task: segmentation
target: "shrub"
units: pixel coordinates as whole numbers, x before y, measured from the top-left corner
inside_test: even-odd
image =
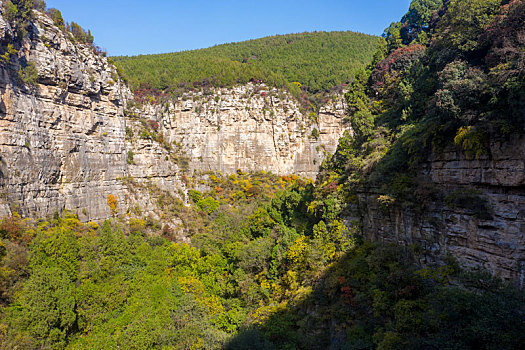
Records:
[[[189,196],[194,203],[196,203],[198,202],[202,199],[203,195],[202,193],[196,190],[189,190],[188,193]]]
[[[113,215],[116,215],[117,211],[118,199],[118,197],[112,194],[109,194],[107,197],[107,204],[109,207]]]
[[[470,127],[461,127],[458,131],[454,139],[454,143],[459,146],[463,149],[468,159],[474,156],[477,160],[483,155],[488,153],[488,136],[486,132],[478,128],[474,128],[469,126]]]
[[[132,150],[129,150],[127,154],[127,164],[135,164],[134,159],[134,154]]]
[[[36,87],[38,83],[38,71],[36,68],[35,63],[31,62],[29,62],[26,67],[20,68],[18,72],[18,76],[21,82],[26,85],[33,87]]]
[[[67,30],[72,34],[74,39],[79,42],[85,44],[89,44],[89,45],[93,44],[94,39],[89,29],[87,33],[81,26],[74,22],[72,22],[67,26]]]
[[[220,207],[220,203],[212,197],[208,197],[198,201],[196,204],[200,209],[208,214],[213,214]]]
[[[315,139],[316,140],[318,140],[320,135],[320,134],[317,128],[313,128],[312,132],[311,133],[311,137]]]
[[[47,12],[48,16],[52,19],[54,23],[59,29],[64,30],[65,30],[65,23],[61,13],[62,12],[55,8],[51,8],[47,10]]]

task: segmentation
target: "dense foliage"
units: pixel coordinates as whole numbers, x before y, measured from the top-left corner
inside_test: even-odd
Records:
[[[523,55],[525,18],[525,1],[477,0],[413,0],[409,11],[399,23],[394,23],[385,31],[384,40],[374,57],[373,63],[354,80],[347,95],[349,106],[349,119],[355,133],[354,138],[349,135],[341,139],[338,151],[325,165],[326,172],[334,171],[342,176],[341,180],[351,192],[359,186],[376,186],[399,205],[419,205],[432,196],[440,196],[432,189],[422,188],[416,176],[421,164],[433,152],[438,152],[447,147],[456,146],[470,158],[488,158],[491,141],[505,139],[522,132],[525,125],[525,68]]]
[[[295,90],[300,87],[308,93],[316,93],[330,90],[334,86],[350,82],[355,74],[368,63],[376,47],[377,37],[351,32],[315,32],[274,36],[237,43],[220,45],[205,49],[157,55],[144,55],[132,57],[114,57],[115,62],[122,70],[133,89],[146,86],[158,89],[176,91],[179,87],[196,88],[203,86],[223,87],[246,83],[250,81],[262,81],[268,84]]]
[[[137,349],[322,349],[330,346],[343,349],[410,349],[433,348],[517,349],[525,340],[525,304],[522,295],[485,275],[461,274],[452,259],[448,265],[434,268],[422,268],[417,265],[417,248],[412,254],[401,248],[361,242],[354,229],[346,227],[340,220],[342,187],[333,182],[315,185],[300,179],[261,174],[236,174],[229,177],[210,175],[207,184],[208,192],[190,191],[192,206],[185,208],[198,216],[202,226],[192,237],[193,245],[172,242],[170,232],[153,221],[130,219],[128,224],[117,218],[100,226],[94,223],[82,224],[72,214],[37,221],[23,220],[16,215],[0,222],[0,347],[23,349],[103,349],[114,348]]]

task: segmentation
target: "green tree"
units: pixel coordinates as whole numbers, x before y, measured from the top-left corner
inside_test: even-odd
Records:
[[[23,331],[27,331],[36,341],[41,347],[64,348],[66,344],[67,338],[70,334],[75,324],[76,320],[74,290],[74,284],[66,272],[60,268],[55,266],[46,267],[44,266],[38,266],[33,268],[31,276],[24,285],[21,295],[17,300],[18,308],[15,314],[15,324],[19,325]]]
[[[443,0],[413,0],[410,5],[409,11],[403,17],[401,21],[403,25],[402,33],[404,44],[408,44],[414,40],[421,32],[428,31],[431,22],[436,11],[440,9],[443,4]]]
[[[53,21],[54,23],[59,29],[64,30],[65,30],[65,23],[61,13],[62,12],[55,8],[51,8],[47,10],[47,13]]]

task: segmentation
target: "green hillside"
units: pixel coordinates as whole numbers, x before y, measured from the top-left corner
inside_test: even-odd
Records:
[[[222,87],[245,83],[253,79],[293,89],[293,82],[299,82],[305,91],[312,93],[326,91],[337,85],[350,82],[356,72],[369,63],[376,48],[378,39],[373,36],[348,31],[346,32],[317,32],[274,36],[237,43],[225,44],[205,49],[173,53],[130,57],[114,57],[115,62],[135,91],[142,83],[156,89],[174,91],[181,87],[208,86]]]

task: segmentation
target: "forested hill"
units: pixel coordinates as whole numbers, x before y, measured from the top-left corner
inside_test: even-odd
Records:
[[[297,86],[310,93],[316,93],[328,90],[337,85],[350,82],[357,72],[370,62],[378,41],[377,37],[349,31],[343,32],[317,32],[272,36],[243,42],[220,45],[205,49],[156,55],[143,55],[132,57],[114,57],[115,62],[129,82],[132,88],[136,89],[142,84],[161,90],[174,91],[182,87],[195,87],[208,85],[222,87],[245,83],[253,79],[297,90]]]

